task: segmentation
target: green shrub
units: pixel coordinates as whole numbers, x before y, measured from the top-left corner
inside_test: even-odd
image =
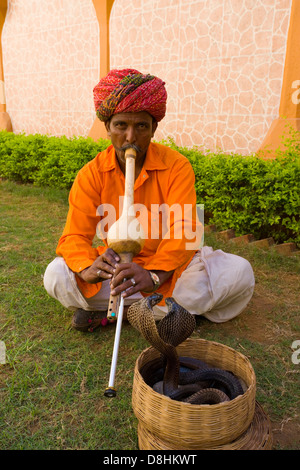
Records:
[[[291,130],[289,138],[285,140],[285,150],[278,150],[276,159],[266,160],[257,156],[204,152],[196,148],[190,149],[177,146],[172,139],[161,142],[183,153],[192,164],[196,177],[197,202],[203,204],[205,209],[205,223],[215,224],[219,230],[234,228],[237,235],[252,233],[257,239],[273,237],[276,242],[294,241],[300,245],[300,145],[299,132]],[[2,131],[0,135],[0,177],[24,183],[31,183],[41,186],[50,186],[69,189],[79,169],[111,143],[107,140],[100,139],[96,144],[91,138],[75,137],[69,139],[65,137],[49,137],[42,135],[19,135]]]
[[[191,149],[178,147],[172,139],[163,142],[186,156],[192,164],[196,178],[195,184],[198,204],[204,204],[205,216],[205,224],[215,224],[218,230],[234,229],[237,235],[252,234],[258,239],[273,237],[276,242],[280,243],[292,241],[300,245],[300,133],[290,128],[289,135],[284,141],[284,147],[276,151],[276,158],[267,160],[256,155],[246,156],[231,154],[204,152],[196,148]]]
[[[69,189],[79,169],[96,156],[99,152],[104,150],[108,146],[110,142],[103,139],[96,143],[90,138],[74,137],[69,139],[64,136],[60,137],[50,137],[38,134],[33,135],[15,134],[2,131],[0,134],[0,176],[12,180],[23,183],[31,183]]]
[[[294,239],[300,242],[300,224],[299,219],[300,201],[299,197],[300,191],[300,160],[289,157],[282,159],[277,159],[267,162],[255,156],[251,157],[212,155],[194,165],[196,176],[196,188],[198,201],[204,203],[205,211],[211,214],[210,223],[214,223],[219,229],[223,230],[234,227],[237,235],[251,233],[258,239],[272,236],[276,241],[281,242]]]

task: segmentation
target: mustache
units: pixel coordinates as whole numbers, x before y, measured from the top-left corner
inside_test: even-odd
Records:
[[[124,145],[120,148],[117,149],[124,152],[128,149],[132,148],[137,152],[141,153],[142,151],[142,150],[138,145],[132,144],[126,144]]]

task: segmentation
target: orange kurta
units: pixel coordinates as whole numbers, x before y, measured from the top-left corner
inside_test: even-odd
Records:
[[[173,275],[158,289],[165,297],[171,295],[176,281],[190,261],[196,250],[193,244],[187,247],[186,243],[191,243],[191,236],[185,233],[196,233],[196,209],[195,176],[191,165],[187,158],[175,151],[160,144],[150,143],[143,167],[134,185],[134,202],[140,210],[137,215],[146,233],[146,240],[142,251],[132,260],[148,270],[175,270]],[[119,166],[113,146],[109,146],[106,150],[100,153],[80,170],[71,189],[69,197],[69,210],[65,227],[57,247],[57,255],[63,257],[70,269],[76,273],[90,266],[94,261],[107,247],[105,236],[110,225],[120,218],[122,207],[119,207],[120,198],[124,197],[125,178]],[[78,286],[85,297],[90,297],[96,294],[101,287],[101,283],[93,284],[86,283],[76,276]],[[168,225],[159,222],[161,217],[159,209],[163,203],[177,208],[174,217],[172,210]],[[102,231],[104,245],[96,248],[92,246],[95,235]],[[183,218],[185,222],[185,230],[181,229]]]

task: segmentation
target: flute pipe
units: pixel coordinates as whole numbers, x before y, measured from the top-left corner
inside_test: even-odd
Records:
[[[124,304],[124,297],[121,296],[116,328],[114,343],[112,359],[109,379],[108,386],[103,394],[108,397],[115,397],[117,392],[115,388],[115,378],[118,356],[120,339],[121,335],[122,322],[123,318]]]
[[[125,169],[125,182],[124,203],[123,207],[122,216],[124,214],[128,215],[129,209],[134,203],[134,194],[135,172],[135,162],[136,154],[134,149],[127,149],[125,153],[126,164]]]
[[[135,166],[136,150],[133,148],[128,148],[125,152],[125,187],[124,200],[122,212],[121,216],[119,220],[123,217],[127,217],[129,213],[130,208],[134,203],[134,193],[135,171]],[[118,313],[118,297],[116,296],[110,295],[108,306],[107,316],[108,320],[116,320]],[[109,239],[110,241],[110,232],[108,232],[108,246],[113,248],[120,256],[122,262],[131,262],[133,255],[132,255],[130,260],[128,257],[131,253],[120,253],[116,247],[116,240],[114,240],[113,246],[110,246]],[[113,225],[118,227],[118,222]],[[124,222],[128,224],[128,220]],[[120,245],[117,241],[117,246]],[[123,249],[125,244],[122,244]],[[111,226],[111,231],[113,228]],[[126,239],[125,242],[126,245]]]
[[[114,295],[110,294],[107,315],[108,320],[114,320],[116,321],[118,317],[119,305],[120,299],[120,295]],[[120,262],[123,263],[129,263],[131,262],[133,257],[132,253],[121,253],[119,254],[120,258]]]
[[[119,347],[121,332],[123,318],[124,304],[124,297],[110,295],[107,317],[110,319],[116,316],[116,311],[117,313],[117,321],[114,344],[112,360],[108,387],[105,390],[104,395],[108,397],[112,397],[116,396],[116,390],[114,386]],[[130,148],[125,151],[125,157],[126,161],[125,170],[125,185],[124,204],[122,214],[119,223],[123,216],[128,217],[129,211],[134,202],[135,163],[136,153],[135,149]],[[132,242],[128,237],[128,232],[126,239],[121,240],[117,236],[113,244],[109,243],[110,237],[108,232],[108,246],[115,250],[119,254],[121,263],[131,262],[133,257]],[[117,306],[120,300],[119,307],[117,311]]]
[[[114,298],[116,303],[118,307],[116,318],[117,321],[116,326],[115,336],[114,343],[111,366],[110,374],[108,386],[103,394],[108,397],[112,397],[116,396],[116,390],[114,386],[115,380],[115,376],[117,364],[119,347],[123,317],[124,307],[124,297],[120,294],[115,296],[111,296],[111,298]],[[132,253],[120,253],[121,262],[132,262]]]

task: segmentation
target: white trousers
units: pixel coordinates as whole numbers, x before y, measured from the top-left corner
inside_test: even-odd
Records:
[[[202,315],[211,321],[221,323],[229,320],[237,316],[245,309],[253,294],[255,283],[253,271],[249,262],[245,259],[236,255],[226,253],[221,250],[214,250],[210,247],[204,246],[200,251],[196,253],[192,260],[175,284],[172,296],[176,301],[192,314],[197,315]],[[100,290],[96,295],[90,298],[84,297],[77,285],[74,272],[69,269],[62,257],[56,257],[48,266],[44,275],[44,286],[49,295],[59,301],[66,309],[73,310],[80,308],[87,310],[107,310],[110,293],[109,281],[104,281]],[[167,312],[167,306],[154,306],[154,316],[158,320],[164,317]],[[124,304],[129,305],[143,297],[138,293],[125,299]]]

